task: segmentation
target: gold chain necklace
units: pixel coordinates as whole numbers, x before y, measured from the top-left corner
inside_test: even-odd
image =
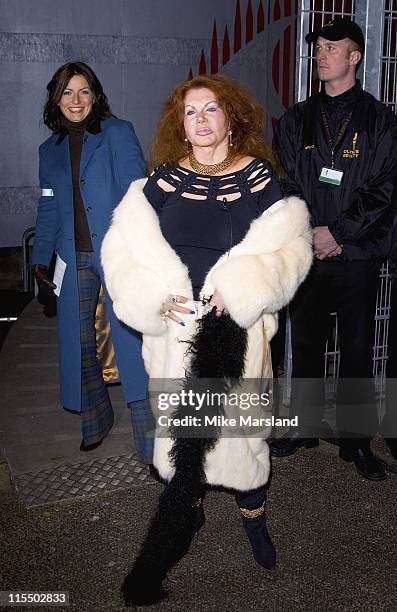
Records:
[[[203,164],[199,163],[193,154],[193,152],[189,152],[189,162],[191,166],[194,171],[200,174],[209,175],[213,175],[223,171],[231,166],[235,158],[235,154],[230,154],[222,161],[216,164],[210,165]]]

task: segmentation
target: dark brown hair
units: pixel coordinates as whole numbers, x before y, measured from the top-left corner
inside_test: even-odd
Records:
[[[233,150],[240,156],[246,155],[264,158],[272,161],[273,157],[271,148],[262,133],[264,122],[264,111],[246,87],[231,78],[221,75],[203,75],[183,82],[178,85],[165,102],[152,145],[150,165],[151,169],[165,163],[174,164],[187,156],[187,146],[185,140],[185,132],[183,123],[184,113],[184,100],[187,93],[190,89],[206,88],[212,91],[229,121],[233,136]]]
[[[66,88],[71,78],[76,75],[81,75],[85,77],[93,95],[92,120],[97,121],[112,116],[106,95],[98,78],[90,67],[86,64],[82,62],[70,62],[61,66],[55,73],[47,86],[48,96],[47,100],[43,113],[43,119],[46,126],[54,132],[60,132],[62,128],[62,113],[58,105],[62,95]]]

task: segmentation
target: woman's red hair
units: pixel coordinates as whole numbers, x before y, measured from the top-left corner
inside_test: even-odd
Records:
[[[271,147],[263,136],[264,114],[263,109],[248,90],[238,82],[228,77],[221,75],[204,75],[179,83],[164,104],[161,115],[151,149],[152,153],[151,164],[151,169],[164,164],[175,164],[187,157],[187,146],[183,122],[184,114],[184,102],[187,92],[192,89],[205,88],[211,90],[228,118],[232,132],[233,144],[233,151],[240,156],[248,156],[264,158],[271,161],[273,157]]]

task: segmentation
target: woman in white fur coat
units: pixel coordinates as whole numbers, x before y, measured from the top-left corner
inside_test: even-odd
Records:
[[[143,358],[150,378],[165,381],[184,378],[193,387],[202,378],[220,380],[220,389],[227,389],[226,380],[271,378],[270,340],[277,328],[277,312],[290,301],[309,270],[312,260],[311,233],[306,205],[296,197],[283,200],[269,161],[270,151],[262,135],[263,111],[247,91],[231,79],[219,75],[197,77],[178,86],[166,102],[153,146],[155,171],[148,180],[135,181],[116,210],[102,247],[102,260],[107,288],[112,299],[114,311],[120,320],[143,333]],[[276,554],[267,530],[264,510],[270,467],[268,446],[263,436],[223,436],[222,428],[213,428],[212,438],[180,438],[172,423],[167,436],[159,435],[155,442],[154,465],[167,484],[140,555],[123,585],[125,603],[152,603],[164,596],[162,582],[169,570],[188,549],[192,537],[205,521],[202,501],[205,485],[223,486],[234,491],[255,560],[266,569],[274,569]],[[184,414],[181,404],[176,411],[179,417]]]

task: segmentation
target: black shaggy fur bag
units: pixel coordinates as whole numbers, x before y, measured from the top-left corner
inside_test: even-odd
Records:
[[[206,430],[205,437],[180,437],[180,428],[170,428],[170,434],[174,442],[170,454],[171,461],[175,468],[175,474],[160,496],[158,508],[151,521],[145,541],[131,571],[125,579],[121,589],[126,605],[151,604],[163,599],[165,595],[162,583],[170,569],[187,553],[192,539],[197,529],[197,501],[202,497],[206,481],[204,469],[205,454],[214,448],[219,437],[219,432],[216,425]],[[211,380],[211,392],[227,392],[231,379],[239,380],[243,377],[247,344],[247,331],[239,327],[227,313],[217,316],[215,308],[199,321],[196,334],[188,344],[187,351],[191,358],[190,369],[186,377],[185,388],[204,393],[208,388],[208,381]],[[200,411],[200,416],[221,414],[222,406],[215,408],[205,402]],[[195,406],[178,406],[173,416],[177,418],[195,413]]]

